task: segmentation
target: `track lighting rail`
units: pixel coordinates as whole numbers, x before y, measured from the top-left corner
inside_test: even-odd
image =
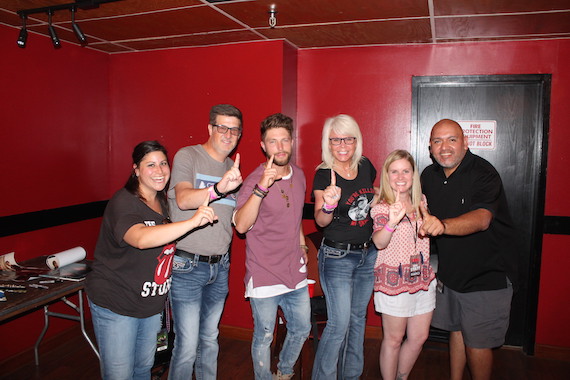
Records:
[[[86,10],[89,9],[94,9],[98,8],[100,4],[115,2],[122,0],[79,0],[72,3],[63,4],[59,4],[45,7],[29,9],[21,10],[17,11],[17,13],[20,17],[27,16],[33,14],[54,12],[62,10],[70,10],[73,8],[77,8]]]
[[[75,14],[78,8],[85,10],[98,8],[100,4],[120,1],[122,0],[77,0],[72,3],[54,5],[45,7],[21,10],[17,11],[17,13],[22,20],[22,27],[18,37],[17,44],[19,48],[25,48],[27,41],[28,34],[26,25],[26,21],[29,15],[43,13],[48,14],[48,32],[55,49],[61,48],[61,44],[55,29],[52,24],[52,16],[56,11],[67,10],[71,11],[71,15],[72,29],[82,46],[87,44],[87,38],[75,21]]]

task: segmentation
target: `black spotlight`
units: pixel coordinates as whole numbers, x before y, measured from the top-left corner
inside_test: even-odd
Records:
[[[88,43],[86,37],[80,28],[76,23],[75,20],[75,16],[76,8],[71,8],[72,16],[72,28],[77,38],[81,44],[81,45],[85,45]]]
[[[17,42],[18,47],[23,48],[25,48],[27,40],[28,34],[28,32],[26,26],[26,20],[27,16],[23,15],[22,18],[22,27],[19,33],[19,36]]]
[[[54,48],[58,49],[61,48],[61,43],[58,37],[54,27],[52,25],[52,15],[53,11],[51,9],[48,13],[48,31],[53,44]]]

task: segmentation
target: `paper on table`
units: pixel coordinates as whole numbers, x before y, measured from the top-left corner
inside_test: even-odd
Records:
[[[46,260],[47,265],[50,269],[54,269],[62,267],[69,264],[77,262],[83,260],[86,256],[86,250],[82,247],[76,247],[71,249],[54,254],[49,256]]]
[[[18,265],[15,259],[15,254],[16,253],[12,252],[0,256],[0,270],[4,270],[15,271],[15,270],[14,266]]]

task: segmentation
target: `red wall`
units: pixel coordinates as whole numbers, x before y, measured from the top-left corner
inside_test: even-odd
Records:
[[[216,47],[171,50],[117,55],[111,57],[110,82],[110,112],[111,116],[110,133],[113,148],[111,169],[114,189],[122,186],[130,171],[130,154],[135,144],[145,139],[158,139],[166,145],[172,157],[180,147],[206,142],[208,137],[209,107],[219,103],[230,103],[240,108],[244,116],[244,132],[236,151],[242,154],[243,170],[247,173],[253,169],[259,159],[259,122],[270,113],[279,112],[282,106],[283,70],[283,42],[268,43],[248,43]]]
[[[244,116],[244,131],[236,151],[241,154],[241,170],[243,175],[249,174],[263,159],[260,147],[259,122],[268,115],[280,111],[285,107],[294,111],[294,104],[284,98],[283,93],[296,93],[296,84],[289,79],[296,74],[295,52],[287,45],[280,41],[265,43],[248,43],[217,47],[172,50],[119,55],[111,57],[111,123],[110,127],[113,144],[112,165],[111,170],[115,188],[121,187],[130,170],[130,149],[141,140],[158,138],[165,144],[171,157],[183,146],[203,143],[208,139],[207,127],[210,107],[219,103],[229,103],[239,107]],[[230,292],[221,324],[252,328],[251,310],[244,298],[245,250],[244,242],[236,237],[232,250],[232,266],[230,274]]]
[[[1,216],[78,204],[90,201],[107,199],[108,195],[108,105],[107,101],[109,56],[70,45],[64,45],[62,49],[55,50],[48,39],[31,33],[25,49],[14,49],[19,30],[0,26],[0,43],[3,51],[0,66],[2,75],[1,94],[1,141],[10,154],[10,181],[1,187],[4,200],[21,200],[2,202]]]
[[[537,344],[541,344],[564,347],[570,347],[568,320],[569,309],[568,304],[569,299],[568,295],[569,287],[566,275],[552,275],[560,272],[562,268],[568,268],[568,247],[570,243],[570,237],[561,235],[544,235],[541,270],[541,280],[539,289],[538,318],[537,333],[536,340]]]
[[[0,25],[0,43],[2,47],[0,101],[1,136],[12,169],[2,189],[2,216],[108,199],[124,182],[130,170],[130,154],[134,145],[143,139],[159,139],[168,147],[171,157],[182,146],[204,142],[207,138],[208,109],[214,104],[224,102],[235,104],[244,112],[244,134],[237,149],[242,155],[242,173],[247,176],[263,159],[259,146],[259,122],[269,114],[280,111],[294,114],[297,108],[298,148],[297,161],[305,170],[309,185],[320,158],[320,134],[324,118],[343,112],[353,115],[361,124],[365,137],[365,152],[378,167],[388,152],[396,148],[410,148],[411,75],[443,75],[553,73],[546,199],[546,215],[570,216],[570,203],[562,197],[569,178],[569,153],[562,144],[570,138],[570,114],[564,111],[570,95],[570,41],[522,42],[332,49],[296,51],[281,41],[238,44],[227,46],[108,55],[69,45],[55,52],[46,38],[31,35],[25,50],[14,47],[18,30]],[[567,325],[560,294],[570,294],[570,285],[549,274],[557,267],[569,267],[570,260],[566,254],[570,236],[546,236],[544,241],[537,335],[537,343],[570,347],[570,334]],[[13,251],[22,259],[82,245],[92,254],[100,221],[96,219],[0,239],[0,254]],[[242,327],[252,327],[250,306],[243,298],[244,242],[236,238],[234,242],[229,296],[221,323]],[[0,361],[31,346],[41,330],[40,312],[0,325],[0,335],[3,339]],[[49,337],[74,322],[63,321],[48,332]],[[377,325],[380,318],[370,312],[370,323]],[[305,232],[311,232],[315,225],[305,221]]]
[[[16,44],[18,30],[0,25],[0,44],[2,51],[0,62],[1,83],[0,88],[0,133],[5,161],[3,165],[5,169],[0,194],[1,199],[0,216],[5,216],[109,199],[108,126],[108,55],[65,44],[59,51],[54,50],[49,39],[30,33],[26,49],[17,49]],[[99,229],[100,219],[86,221],[0,238],[0,254],[15,252],[17,260],[21,261],[35,256],[51,254],[77,246],[84,246],[91,257]],[[0,324],[1,347],[0,361],[32,346],[43,327],[43,312],[37,311],[16,320]],[[46,337],[47,338],[75,324],[71,321],[55,320]],[[54,311],[64,312],[69,308],[57,306]]]
[[[570,207],[565,190],[570,182],[570,153],[566,147],[570,137],[570,115],[567,110],[570,93],[570,39],[557,41],[503,42],[438,45],[307,50],[299,51],[298,114],[297,120],[301,128],[302,145],[300,162],[309,177],[312,173],[311,169],[320,162],[320,149],[316,146],[309,150],[309,145],[318,143],[324,118],[344,112],[355,117],[367,138],[364,142],[364,151],[378,169],[388,153],[397,148],[409,149],[411,128],[411,76],[446,75],[464,75],[552,73],[552,85],[546,202],[546,215],[570,216]],[[568,312],[559,312],[567,303],[570,283],[553,274],[556,268],[570,268],[568,252],[570,236],[546,236],[544,241],[536,343],[570,347],[570,330],[567,326]],[[369,312],[369,324],[379,324],[379,317]]]

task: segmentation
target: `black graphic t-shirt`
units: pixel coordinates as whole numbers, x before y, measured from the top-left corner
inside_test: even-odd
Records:
[[[345,179],[337,173],[336,178],[337,186],[341,188],[341,198],[338,206],[335,210],[333,216],[333,220],[324,230],[324,237],[337,242],[352,243],[362,243],[370,240],[373,228],[372,221],[369,214],[370,206],[374,196],[374,192],[373,183],[376,176],[376,170],[369,160],[364,156],[359,164],[357,178],[350,180]],[[319,169],[315,175],[313,183],[313,192],[316,190],[323,190],[330,185],[330,169]]]
[[[92,302],[101,307],[106,308],[118,314],[139,318],[145,318],[159,313],[163,310],[171,282],[172,263],[175,250],[174,244],[147,249],[138,249],[127,244],[123,238],[125,234],[133,225],[140,224],[150,226],[162,224],[165,217],[155,212],[137,197],[123,188],[115,194],[106,207],[100,232],[95,251],[95,260],[92,266],[92,271],[87,275],[86,284],[87,294]]]

